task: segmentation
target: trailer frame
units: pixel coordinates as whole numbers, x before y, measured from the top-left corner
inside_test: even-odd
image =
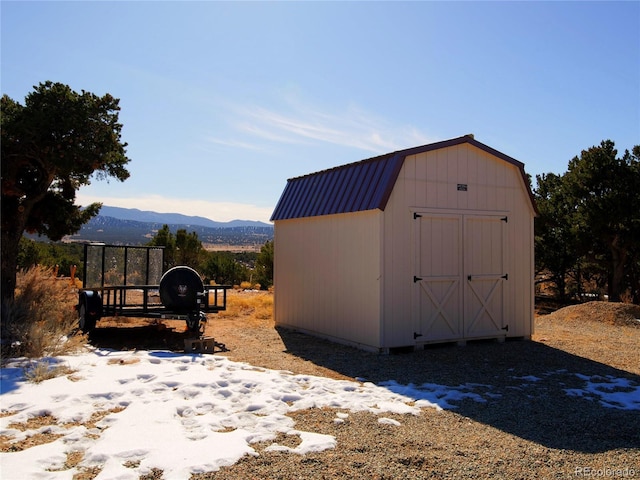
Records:
[[[226,309],[228,285],[198,285],[194,303],[187,308],[168,308],[160,299],[160,285],[165,275],[169,270],[165,270],[165,248],[160,246],[147,246],[113,245],[101,243],[89,243],[84,245],[84,259],[83,285],[79,292],[79,299],[77,307],[79,314],[79,326],[86,333],[94,328],[101,317],[132,317],[185,320],[190,331],[203,333],[202,323],[206,322],[208,313],[216,313]],[[192,271],[196,275],[200,275],[189,267],[181,266],[186,270]]]

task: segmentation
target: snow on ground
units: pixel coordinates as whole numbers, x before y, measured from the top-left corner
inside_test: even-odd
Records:
[[[435,384],[403,385],[392,380],[377,385],[364,381],[344,381],[259,368],[215,355],[179,354],[162,351],[119,352],[97,349],[83,355],[60,357],[49,361],[68,366],[74,373],[37,383],[28,383],[24,377],[24,366],[17,360],[0,370],[2,388],[0,410],[17,414],[0,418],[0,434],[19,440],[40,432],[61,434],[55,441],[16,452],[0,454],[0,477],[5,478],[71,479],[82,467],[98,466],[102,469],[97,479],[136,479],[156,468],[164,471],[164,478],[188,478],[191,473],[213,471],[236,462],[245,455],[257,455],[251,444],[260,441],[273,442],[267,449],[302,454],[334,448],[337,440],[332,436],[297,430],[288,412],[316,407],[335,408],[335,424],[344,423],[350,412],[365,411],[379,415],[378,423],[393,427],[401,424],[398,420],[385,417],[384,413],[419,414],[422,408],[450,409],[463,398],[484,403],[499,396],[490,385],[472,384],[449,386]],[[568,395],[597,399],[606,407],[640,410],[640,387],[623,379],[584,376],[585,389],[566,390]],[[55,417],[58,425],[42,427],[38,430],[20,431],[9,426],[45,414]],[[301,443],[295,448],[279,445],[274,440],[279,432],[300,437]],[[83,461],[73,469],[64,467],[68,452],[84,451]],[[97,412],[103,412],[104,417],[88,429],[84,424]],[[532,377],[514,377],[531,383],[539,380]]]
[[[592,400],[597,400],[605,407],[628,410],[640,410],[640,387],[630,380],[623,378],[618,378],[608,375],[603,377],[598,375],[590,377],[582,374],[575,375],[586,383],[584,389],[565,389],[566,393],[571,396],[583,397]]]

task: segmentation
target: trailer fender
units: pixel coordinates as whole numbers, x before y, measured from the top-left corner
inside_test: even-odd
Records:
[[[86,333],[94,329],[97,321],[102,317],[102,299],[99,292],[95,291],[91,291],[82,291],[79,295],[78,311],[79,313],[79,326],[82,331]]]

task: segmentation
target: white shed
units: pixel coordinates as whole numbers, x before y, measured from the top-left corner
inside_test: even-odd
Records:
[[[384,351],[404,347],[418,348],[430,343],[461,342],[472,339],[516,337],[531,338],[534,326],[534,218],[537,211],[522,163],[467,136],[391,153],[289,180],[272,216],[275,227],[274,258],[275,324],[373,351]]]

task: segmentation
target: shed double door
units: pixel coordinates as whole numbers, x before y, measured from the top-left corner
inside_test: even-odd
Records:
[[[416,315],[414,338],[418,343],[505,336],[504,316],[504,285],[509,276],[505,269],[505,241],[507,218],[503,215],[438,214],[417,212],[414,217],[416,223],[414,251],[416,255],[414,282],[414,311]]]

